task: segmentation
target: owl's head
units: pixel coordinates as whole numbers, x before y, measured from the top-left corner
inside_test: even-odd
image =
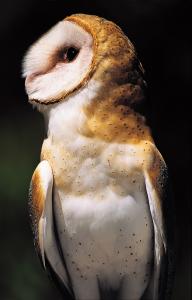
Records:
[[[118,26],[111,22],[93,15],[76,14],[66,18],[57,24],[34,44],[29,49],[24,59],[23,66],[23,75],[26,79],[26,89],[30,102],[46,105],[68,100],[72,94],[77,93],[87,85],[92,80],[99,83],[100,89],[103,93],[114,94],[119,101],[131,103],[137,102],[142,99],[145,83],[143,79],[143,69],[138,59],[133,46],[129,40]]]

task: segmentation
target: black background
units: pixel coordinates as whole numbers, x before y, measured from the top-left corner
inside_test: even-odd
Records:
[[[1,139],[0,170],[0,228],[1,232],[0,251],[0,299],[5,300],[25,300],[60,299],[60,295],[43,272],[34,251],[28,219],[27,206],[28,185],[33,171],[39,160],[40,148],[45,134],[43,120],[40,114],[32,109],[28,103],[24,90],[24,82],[21,78],[21,64],[22,58],[29,45],[54,24],[68,15],[79,12],[95,14],[116,22],[124,31],[135,45],[140,58],[146,71],[146,76],[149,88],[149,97],[146,105],[149,111],[149,119],[157,146],[168,164],[175,202],[177,221],[175,230],[177,238],[177,265],[173,300],[191,300],[190,289],[191,263],[190,258],[190,206],[191,176],[190,161],[191,156],[189,143],[191,138],[189,125],[191,121],[191,93],[190,84],[192,64],[191,66],[190,20],[191,16],[188,2],[179,0],[148,0],[84,1],[65,1],[7,0],[0,3],[0,98],[0,135]]]

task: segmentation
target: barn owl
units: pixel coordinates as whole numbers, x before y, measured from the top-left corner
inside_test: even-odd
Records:
[[[63,295],[80,300],[99,300],[103,299],[134,300],[145,299],[154,300],[165,299],[168,293],[169,251],[165,205],[167,178],[167,168],[163,158],[154,143],[150,130],[143,116],[136,111],[144,96],[145,82],[143,78],[144,71],[133,45],[116,24],[96,16],[81,14],[75,14],[58,23],[30,47],[24,59],[23,68],[26,90],[30,103],[43,113],[46,121],[47,137],[42,144],[41,160],[32,177],[30,188],[30,213],[35,240],[35,245],[45,270],[51,274],[62,289]]]

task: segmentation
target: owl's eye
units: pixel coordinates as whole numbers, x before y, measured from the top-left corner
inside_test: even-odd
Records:
[[[65,49],[61,51],[60,55],[59,55],[61,60],[66,63],[69,63],[75,60],[79,52],[79,49],[72,47],[68,47],[70,48],[65,48]]]

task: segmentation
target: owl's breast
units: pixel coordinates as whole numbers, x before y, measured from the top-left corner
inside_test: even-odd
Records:
[[[143,281],[143,288],[147,284],[150,272],[150,266],[152,254],[152,238],[153,234],[152,223],[145,189],[144,180],[140,167],[140,163],[143,162],[143,157],[132,147],[128,150],[124,145],[123,148],[116,145],[111,145],[107,147],[103,144],[99,146],[95,144],[90,144],[81,148],[78,155],[59,148],[52,148],[53,155],[49,153],[50,157],[43,157],[50,160],[53,169],[55,180],[55,200],[57,203],[57,219],[59,236],[64,254],[71,274],[80,278],[86,278],[90,275],[98,276],[106,279],[111,286],[118,285],[121,277],[128,276],[135,282]],[[62,214],[58,211],[62,209]]]

